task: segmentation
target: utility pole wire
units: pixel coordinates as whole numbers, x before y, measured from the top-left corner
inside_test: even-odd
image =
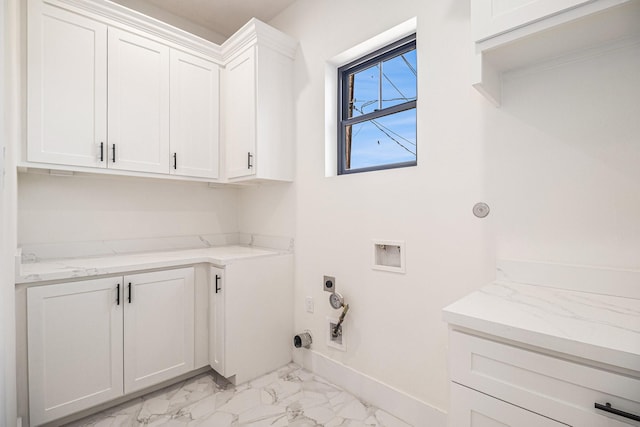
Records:
[[[416,156],[416,153],[412,151],[401,143],[388,133],[374,120],[370,121],[382,132],[388,137],[405,150],[415,156]]]
[[[371,120],[374,121],[380,126],[389,132],[404,140],[408,143],[415,146],[417,144],[416,143],[408,139],[397,133],[391,129],[383,125],[375,120]]]
[[[376,65],[381,74],[401,96],[401,98],[394,98],[387,100],[382,100],[382,82],[379,83],[379,99],[366,101],[358,108],[355,104],[354,92],[355,74],[350,74],[348,79],[348,118],[352,118],[354,110],[364,115],[364,108],[377,103],[382,110],[382,103],[385,102],[401,100],[407,101],[415,100],[417,97],[408,98],[393,82],[383,70],[382,63]],[[416,157],[416,153],[407,147],[392,135],[392,134],[412,145],[417,146],[416,143],[411,141],[380,123],[374,118],[369,121],[381,132],[403,149]],[[353,136],[353,125],[347,126],[345,130],[346,156],[346,168],[349,169],[351,162],[351,151],[353,138],[358,135],[363,128],[365,123],[363,123]],[[402,53],[400,56],[413,75],[417,77],[417,71]]]
[[[401,55],[401,57],[407,66],[416,77],[417,77],[417,72],[410,62],[408,61],[404,55],[404,54]]]
[[[399,94],[401,95],[402,99],[407,100],[409,99],[398,89],[398,88],[391,80],[387,75],[386,73],[382,73],[383,75],[386,79]],[[382,97],[382,94],[380,94],[380,97]]]
[[[376,120],[372,119],[369,121],[388,137],[391,139],[403,148],[408,151],[415,156],[415,153],[411,151],[406,147],[399,141],[390,135],[389,133],[392,133],[398,137],[404,140],[408,143],[412,145],[416,146],[416,143],[406,138],[383,125]],[[362,114],[364,114],[362,111],[355,107],[353,108]],[[356,134],[357,135],[360,131],[363,128],[361,127]]]

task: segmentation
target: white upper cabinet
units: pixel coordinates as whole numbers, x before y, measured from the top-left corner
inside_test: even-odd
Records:
[[[636,0],[471,0],[471,23],[475,54],[472,72],[472,85],[496,105],[500,105],[502,96],[502,80],[503,74],[549,62],[560,63],[585,54],[593,54],[594,49],[604,51],[622,46],[640,38],[640,3]]]
[[[30,2],[28,34],[28,93],[27,106],[29,127],[27,132],[29,161],[92,167],[104,167],[107,132],[107,29],[106,25],[46,4]]]
[[[268,180],[293,181],[293,60],[297,43],[289,37],[254,18],[223,44],[219,46],[140,14],[134,14],[116,3],[87,0],[29,0],[28,5],[28,58],[27,143],[20,166],[125,175],[179,177],[186,179],[214,181]]]
[[[115,169],[161,173],[169,173],[169,47],[137,35],[113,28],[109,28],[108,48],[108,97],[109,167]]]
[[[224,102],[226,157],[226,166],[227,178],[231,179],[255,175],[256,139],[256,76],[255,47],[252,47],[227,64],[225,72]]]
[[[257,180],[292,181],[294,177],[293,92],[293,58],[295,54],[296,44],[291,38],[259,21],[253,19],[223,45],[223,51],[229,59],[223,74],[222,96],[223,142],[225,149],[226,178],[230,181]],[[253,41],[246,47],[246,39]]]
[[[497,35],[561,12],[579,5],[591,2],[593,0],[472,0],[473,22],[473,30],[474,40],[479,41]]]
[[[177,175],[210,178],[219,178],[219,65],[184,52],[171,49],[170,117],[171,173]]]

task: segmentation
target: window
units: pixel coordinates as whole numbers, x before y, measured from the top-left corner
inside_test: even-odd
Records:
[[[417,96],[417,73],[416,38],[414,34],[346,65],[338,69],[339,92],[338,121],[338,174],[345,174],[357,172],[412,166],[417,164],[416,112]]]

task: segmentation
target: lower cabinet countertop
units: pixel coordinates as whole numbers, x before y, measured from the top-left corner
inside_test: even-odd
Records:
[[[237,260],[256,257],[272,256],[282,254],[287,252],[272,249],[238,245],[216,247],[126,254],[120,255],[80,258],[48,259],[41,262],[21,263],[16,274],[16,284],[23,284],[116,274],[125,273],[134,271],[176,267],[202,263],[209,263],[221,267],[232,263]]]
[[[640,375],[640,300],[636,299],[589,293],[502,281],[497,281],[482,288],[453,303],[443,310],[444,319],[454,328],[469,330],[551,351],[630,370]]]

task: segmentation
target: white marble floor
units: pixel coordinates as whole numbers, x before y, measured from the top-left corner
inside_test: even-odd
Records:
[[[236,387],[230,384],[216,383],[213,374],[206,373],[70,424],[75,427],[83,426],[102,427],[155,426],[266,427],[412,427],[386,412],[365,403],[336,386],[294,364],[290,364],[272,373]]]

